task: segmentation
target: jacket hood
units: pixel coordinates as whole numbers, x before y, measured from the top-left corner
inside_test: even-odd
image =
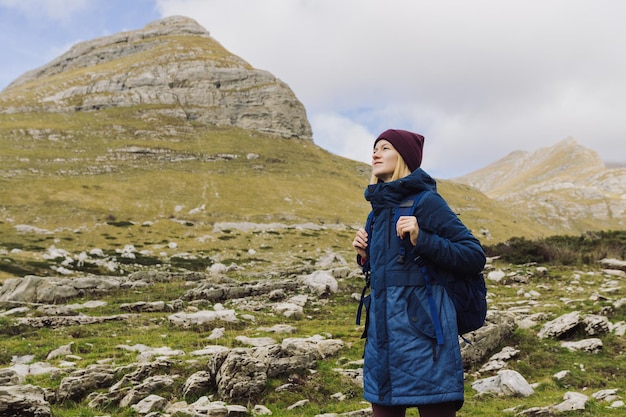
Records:
[[[436,192],[436,181],[421,168],[417,168],[410,175],[392,182],[383,182],[375,184],[370,184],[365,191],[365,199],[370,202],[374,210],[380,209],[386,207],[394,207],[409,196],[417,194],[423,191],[431,191]]]

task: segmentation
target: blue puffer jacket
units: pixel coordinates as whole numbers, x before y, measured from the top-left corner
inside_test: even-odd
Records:
[[[413,406],[454,401],[460,409],[464,399],[463,369],[458,340],[454,306],[441,285],[432,285],[444,338],[444,345],[437,344],[433,322],[429,308],[427,293],[420,268],[413,260],[419,254],[428,266],[430,277],[449,274],[453,271],[472,274],[481,272],[485,263],[485,255],[479,242],[463,224],[436,190],[436,182],[419,167],[411,175],[396,181],[369,185],[364,196],[370,201],[374,215],[369,240],[371,284],[368,314],[367,338],[364,356],[364,399],[376,404]],[[420,230],[416,246],[400,240],[395,233],[394,214],[400,202],[408,197],[425,191],[414,210]],[[408,252],[405,263],[398,263],[400,245],[408,245]]]

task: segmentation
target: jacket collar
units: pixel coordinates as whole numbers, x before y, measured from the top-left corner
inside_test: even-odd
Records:
[[[370,184],[365,191],[365,199],[371,202],[372,208],[376,211],[386,207],[395,207],[403,200],[408,197],[419,193],[423,191],[432,191],[436,192],[436,181],[422,169],[418,168],[409,175],[398,180],[384,183]]]

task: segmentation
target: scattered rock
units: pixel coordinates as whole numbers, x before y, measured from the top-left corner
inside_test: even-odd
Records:
[[[523,376],[516,371],[510,370],[502,370],[495,376],[477,380],[472,384],[472,388],[476,390],[480,394],[493,393],[499,396],[519,396],[526,397],[535,393],[531,385],[527,382]]]
[[[564,341],[566,342],[561,342],[561,346],[571,351],[584,351],[590,353],[597,353],[601,351],[603,346],[601,339],[595,338],[591,338],[573,342]]]
[[[45,399],[45,393],[42,388],[31,385],[11,385],[7,386],[0,386],[0,416],[22,416],[45,417],[51,417],[50,405]]]

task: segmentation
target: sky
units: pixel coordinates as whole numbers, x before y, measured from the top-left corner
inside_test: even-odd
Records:
[[[470,173],[519,150],[533,152],[572,137],[581,145],[597,152],[605,162],[626,164],[626,23],[626,2],[616,0],[247,0],[0,0],[0,91],[25,72],[47,63],[77,43],[124,31],[140,29],[152,21],[175,14],[193,18],[230,52],[287,83],[306,108],[315,143],[335,154],[369,163],[374,139],[387,128],[406,129],[426,136],[422,167],[436,178],[453,178]]]

